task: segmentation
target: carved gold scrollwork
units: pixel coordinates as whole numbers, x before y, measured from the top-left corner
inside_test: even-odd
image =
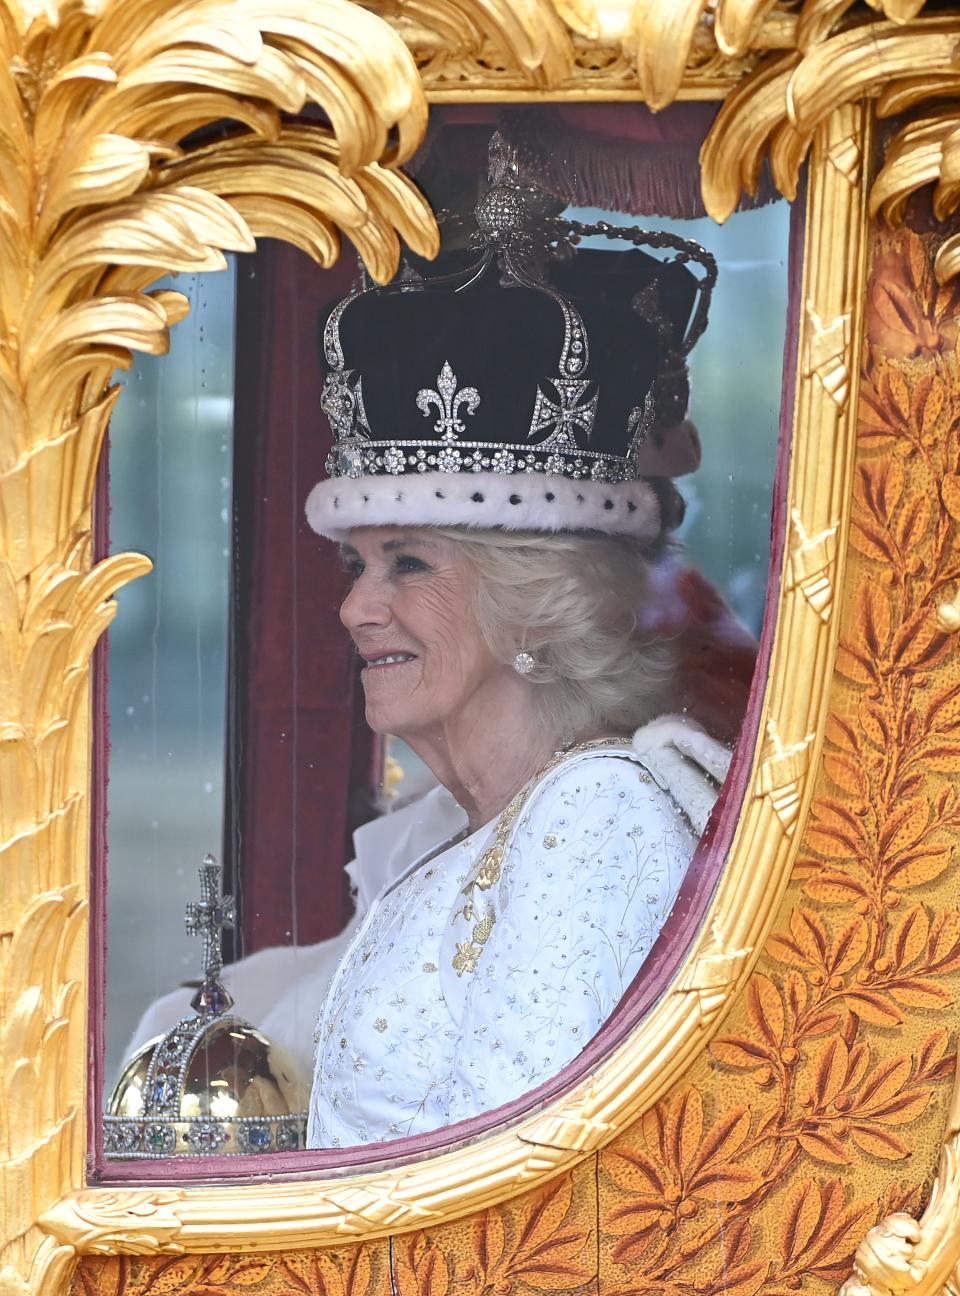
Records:
[[[396,30],[421,57],[425,54],[448,54],[459,60],[464,71],[484,60],[488,68],[498,64],[528,85],[547,87],[563,83],[571,73],[574,57],[572,30],[588,36],[598,28],[598,18],[591,0],[486,0],[423,0],[402,6],[396,18]],[[387,6],[373,4],[369,7],[380,9]]]
[[[871,193],[871,209],[893,225],[902,221],[911,194],[932,183],[935,215],[942,221],[960,206],[960,114],[949,100],[957,98],[960,76],[956,64],[957,18],[950,13],[922,18],[923,0],[871,4],[891,21],[851,22],[845,31],[841,23],[851,6],[848,0],[807,0],[798,14],[793,51],[746,75],[726,101],[703,149],[703,188],[707,210],[721,221],[733,211],[742,191],[754,192],[764,154],[769,154],[774,181],[785,196],[795,195],[799,171],[821,123],[842,106],[866,97],[875,98],[878,117],[892,117],[932,100],[938,109],[903,126],[892,140]],[[850,183],[857,183],[861,164],[855,144],[839,141],[827,156]],[[943,242],[934,265],[941,282],[960,272],[960,234]]]

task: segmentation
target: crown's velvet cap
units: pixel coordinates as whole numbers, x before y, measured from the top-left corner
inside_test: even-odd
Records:
[[[335,437],[327,468],[332,477],[312,491],[306,511],[313,528],[334,538],[359,525],[456,525],[554,530],[600,530],[633,534],[651,541],[673,520],[663,514],[660,491],[644,479],[677,473],[675,437],[670,469],[662,455],[665,426],[681,425],[686,407],[685,335],[702,285],[683,261],[663,261],[639,250],[578,249],[539,261],[486,258],[479,273],[477,252],[448,252],[417,276],[361,292],[335,307],[324,331],[328,370],[323,403]],[[698,442],[686,434],[687,470],[697,465]]]

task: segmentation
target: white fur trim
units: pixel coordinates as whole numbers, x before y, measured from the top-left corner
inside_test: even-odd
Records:
[[[694,721],[682,716],[664,714],[637,730],[633,738],[632,747],[660,787],[669,793],[685,813],[698,835],[702,835],[728,770],[731,758],[730,751],[714,739]]]
[[[659,503],[650,485],[643,480],[611,484],[575,480],[541,474],[455,473],[428,472],[423,474],[329,479],[314,486],[306,502],[306,517],[313,530],[338,542],[354,527],[387,525],[456,526],[543,531],[595,531],[629,535],[651,541],[659,535]]]

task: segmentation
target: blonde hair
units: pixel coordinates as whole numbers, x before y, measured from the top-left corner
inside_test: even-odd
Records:
[[[670,652],[663,643],[647,642],[637,634],[634,615],[648,595],[650,565],[647,550],[631,537],[586,533],[513,532],[459,528],[435,528],[436,533],[458,542],[477,576],[475,613],[481,634],[498,660],[510,665],[519,651],[531,652],[537,664],[525,678],[534,689],[538,717],[545,732],[562,741],[594,735],[631,732],[663,707],[654,704],[668,686],[671,672]]]

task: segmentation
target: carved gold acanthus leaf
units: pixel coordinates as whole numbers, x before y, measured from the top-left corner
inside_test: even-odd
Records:
[[[572,31],[588,34],[596,28],[596,12],[591,0],[468,0],[403,0],[399,2],[372,0],[367,6],[391,21],[413,50],[423,53],[441,49],[455,57],[468,58],[491,46],[529,86],[551,87],[563,83],[571,73],[574,53]]]
[[[603,88],[644,100],[658,111],[685,93],[719,97],[745,79],[749,85],[763,56],[785,49],[807,54],[848,27],[870,32],[885,18],[895,28],[918,17],[925,0],[870,0],[870,7],[852,0],[808,0],[799,6],[782,0],[402,0],[362,0],[393,25],[415,52],[429,93],[440,97],[461,92],[564,90]],[[608,71],[618,57],[625,60],[631,75],[622,77],[618,68],[611,86]],[[853,102],[858,93],[839,100]]]
[[[345,0],[204,0],[172,6],[161,0],[67,0],[25,8],[0,0],[0,545],[0,1070],[9,1089],[0,1108],[0,1199],[5,1229],[0,1271],[3,1290],[37,1290],[59,1281],[74,1247],[56,1244],[36,1223],[83,1183],[86,1038],[90,658],[114,613],[113,593],[151,567],[142,556],[119,554],[91,566],[91,508],[97,463],[118,389],[110,381],[136,351],[163,355],[170,327],[186,314],[185,297],[149,286],[166,272],[221,270],[228,252],[253,250],[257,234],[284,237],[330,265],[346,233],[378,280],[395,273],[402,239],[427,257],[437,250],[437,229],[428,204],[396,167],[412,154],[426,126],[426,100],[415,62],[402,40],[382,19]],[[80,1235],[93,1247],[102,1224],[106,1250],[119,1229],[129,1250],[166,1248],[179,1227],[162,1198],[151,1197],[149,1226],[143,1220],[146,1199],[95,1193],[79,1203]],[[312,107],[326,122],[285,119]]]
[[[942,221],[960,206],[960,114],[955,103],[939,105],[960,95],[960,70],[956,65],[957,15],[919,16],[924,5],[919,1],[873,5],[890,21],[869,21],[847,0],[813,0],[801,7],[793,48],[780,56],[772,53],[728,95],[702,152],[704,201],[709,213],[722,222],[734,210],[743,192],[755,193],[763,161],[768,158],[774,183],[787,198],[795,197],[801,168],[820,125],[845,104],[873,98],[878,116],[891,117],[932,101],[937,110],[904,126],[894,137],[871,194],[871,208],[893,225],[902,222],[909,197],[920,188],[934,185],[934,213]],[[947,238],[937,256],[936,273],[942,282],[960,270],[960,238]],[[842,145],[833,162],[855,182],[861,159]],[[724,25],[718,17],[717,34],[722,50],[740,48],[723,39]]]
[[[176,1189],[111,1191],[107,1188],[80,1192],[70,1204],[70,1218],[73,1229],[73,1245],[90,1254],[115,1254],[119,1248],[126,1254],[180,1254],[184,1249],[176,1239],[183,1225],[175,1206],[184,1200],[184,1190]],[[62,1232],[63,1203],[52,1207],[39,1222],[53,1234]]]

